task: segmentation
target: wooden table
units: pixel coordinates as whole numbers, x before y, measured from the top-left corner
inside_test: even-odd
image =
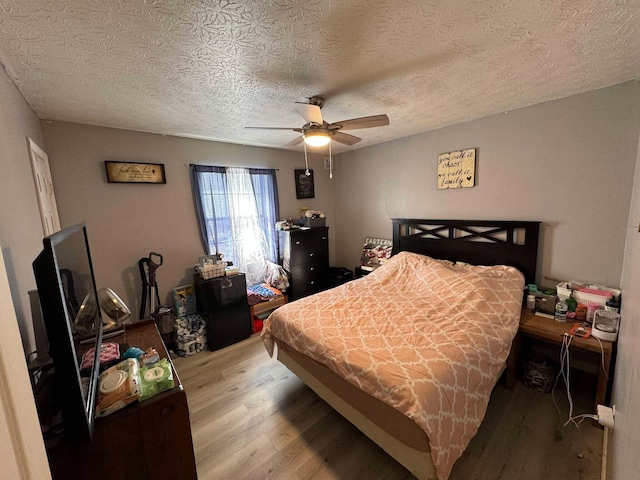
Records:
[[[558,346],[558,354],[562,343],[564,334],[573,326],[573,322],[558,322],[553,319],[535,315],[533,311],[523,308],[518,332],[514,340],[507,364],[507,388],[513,388],[517,379],[518,362],[524,339],[529,338]],[[601,341],[602,349],[598,340],[592,337],[584,338],[574,336],[570,345],[570,352],[580,352],[587,353],[598,365],[598,372],[594,410],[595,414],[597,404],[605,405],[608,386],[608,380],[607,375],[610,370],[613,348],[613,342]],[[603,372],[602,364],[607,373]],[[601,358],[604,351],[604,359]]]

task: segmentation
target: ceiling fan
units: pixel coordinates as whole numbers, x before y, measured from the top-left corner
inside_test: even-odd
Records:
[[[287,147],[295,146],[303,142],[307,145],[317,147],[326,145],[332,140],[345,145],[352,146],[363,139],[343,132],[343,130],[354,130],[389,125],[389,117],[384,114],[351,119],[330,123],[323,120],[321,110],[324,103],[324,98],[320,96],[312,96],[307,103],[295,102],[299,104],[298,110],[306,122],[301,128],[273,127],[244,127],[252,129],[289,130],[301,133],[302,135],[287,143]]]

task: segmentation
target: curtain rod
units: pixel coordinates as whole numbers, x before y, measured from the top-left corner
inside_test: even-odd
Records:
[[[209,166],[225,168],[244,168],[248,169],[255,168],[269,169],[272,170],[279,171],[279,168],[261,167],[256,167],[254,166],[250,167],[246,166],[230,165],[215,165],[201,164],[185,163],[185,166],[190,167],[195,165],[196,166]]]

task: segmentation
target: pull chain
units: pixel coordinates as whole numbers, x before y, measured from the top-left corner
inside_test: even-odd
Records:
[[[332,143],[330,140],[329,145],[329,157],[330,175],[330,179],[334,178],[333,177],[332,168],[333,167],[332,162],[332,156],[331,143]]]
[[[305,174],[306,176],[310,176],[310,172],[308,168],[308,160],[307,155],[306,142],[303,141],[304,152],[305,156],[305,168],[306,166]]]

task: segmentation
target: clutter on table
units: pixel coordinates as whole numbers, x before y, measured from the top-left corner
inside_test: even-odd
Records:
[[[572,322],[573,324],[568,333],[587,338],[592,335],[601,340],[610,341],[616,341],[620,320],[621,294],[620,290],[587,282],[564,281],[557,284],[555,288],[540,288],[534,284],[527,285],[527,291],[526,304],[527,308],[535,310],[536,315],[546,316],[554,319],[559,322]]]
[[[165,358],[160,359],[160,355],[154,348],[150,347],[145,351],[135,346],[127,349],[123,354],[124,359],[103,371],[98,378],[98,400],[96,408],[96,417],[103,417],[111,414],[137,401],[142,401],[154,395],[173,388],[174,384],[171,363]]]

